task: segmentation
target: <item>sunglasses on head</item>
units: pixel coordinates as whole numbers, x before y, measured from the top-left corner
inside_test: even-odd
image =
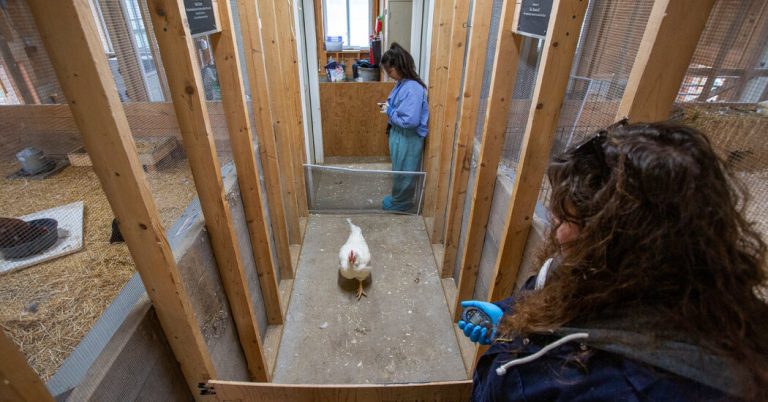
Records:
[[[592,157],[601,162],[605,170],[610,170],[605,159],[605,155],[603,147],[609,132],[616,128],[626,126],[629,119],[625,118],[605,128],[600,130],[589,139],[583,142],[574,148],[573,154],[579,156]]]

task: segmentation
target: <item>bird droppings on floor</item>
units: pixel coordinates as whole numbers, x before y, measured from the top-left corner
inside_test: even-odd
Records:
[[[355,215],[351,220],[362,229],[371,251],[372,281],[364,288],[368,296],[356,301],[355,291],[342,288],[338,282],[339,259],[338,252],[350,232],[345,216],[311,215],[309,222],[285,325],[273,381],[279,383],[393,383],[459,380],[466,379],[466,374],[430,246],[421,216]]]

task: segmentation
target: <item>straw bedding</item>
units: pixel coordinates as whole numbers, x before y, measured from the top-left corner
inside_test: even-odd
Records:
[[[15,160],[0,162],[0,216],[13,217],[81,200],[85,204],[84,223],[84,248],[79,252],[21,270],[0,275],[0,326],[25,354],[30,364],[44,380],[50,378],[62,362],[78,344],[134,272],[134,265],[126,244],[109,244],[113,214],[94,171],[89,167],[70,167],[46,180],[10,180],[3,178],[17,168]],[[159,172],[148,176],[153,195],[164,226],[169,228],[196,194],[188,167],[183,161],[174,161],[171,166],[164,166]]]

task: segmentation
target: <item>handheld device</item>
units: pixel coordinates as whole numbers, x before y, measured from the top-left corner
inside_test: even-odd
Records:
[[[490,316],[481,309],[477,307],[471,306],[464,309],[461,316],[462,320],[473,325],[487,328],[489,335],[492,332],[495,326]]]

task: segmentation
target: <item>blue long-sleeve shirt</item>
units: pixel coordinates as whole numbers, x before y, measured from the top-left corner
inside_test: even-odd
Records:
[[[388,104],[387,112],[389,123],[393,125],[408,129],[416,129],[418,134],[422,137],[427,137],[427,126],[429,115],[426,89],[416,81],[408,79],[400,79],[391,92],[387,100]]]

